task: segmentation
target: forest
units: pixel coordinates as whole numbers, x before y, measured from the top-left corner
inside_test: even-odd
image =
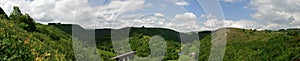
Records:
[[[73,46],[71,45],[76,42],[72,42],[72,27],[78,27],[85,31],[90,31],[85,29],[78,25],[72,24],[51,24],[47,25],[34,22],[36,21],[27,14],[23,14],[18,7],[14,7],[12,12],[9,16],[5,13],[1,7],[0,8],[0,60],[25,61],[34,61],[32,60],[41,61],[73,61],[80,58],[75,58]],[[223,59],[225,61],[264,61],[268,60],[273,61],[290,61],[300,59],[300,29],[296,28],[291,29],[269,30],[243,29],[239,28],[221,28],[227,30],[227,37],[225,53]],[[135,27],[127,27],[130,28],[129,39],[130,46],[132,50],[137,52],[135,56],[142,57],[148,57],[152,50],[148,47],[151,37],[158,35],[163,37],[166,42],[166,52],[161,60],[166,61],[184,61],[190,57],[183,56],[186,54],[179,54],[186,51],[181,51],[184,50],[193,51],[197,47],[199,52],[197,57],[199,61],[205,61],[209,60],[211,49],[212,42],[211,44],[212,32],[208,31],[190,32],[198,34],[199,38],[200,39],[193,43],[200,44],[199,47],[184,45],[181,44],[180,33],[171,29],[159,28]],[[95,29],[95,40],[98,54],[101,58],[101,60],[108,61],[114,61],[114,60],[109,59],[117,55],[113,48],[111,36],[111,31],[115,29],[99,29]],[[117,30],[127,29],[123,28],[121,29],[116,29]],[[80,38],[77,40],[85,40]],[[81,48],[80,46],[75,48]],[[81,45],[80,43],[76,45]]]

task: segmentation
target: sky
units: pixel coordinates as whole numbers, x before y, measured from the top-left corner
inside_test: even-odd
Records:
[[[45,24],[55,22],[55,23],[74,24],[78,24],[85,28],[99,29],[102,28],[112,28],[117,29],[125,27],[152,27],[167,28],[183,32],[195,31],[214,30],[225,27],[232,27],[250,29],[272,30],[290,28],[300,28],[300,15],[300,0],[0,0],[0,7],[9,15],[12,11],[13,6],[19,6],[22,12],[23,13],[27,13],[39,23]]]

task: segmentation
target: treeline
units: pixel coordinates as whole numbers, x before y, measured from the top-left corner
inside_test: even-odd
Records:
[[[276,31],[272,31],[264,30],[260,31],[256,30],[252,30],[233,28],[227,28],[228,31],[226,49],[225,54],[223,60],[226,61],[230,61],[234,60],[241,61],[247,60],[254,61],[259,60],[257,61],[271,60],[278,61],[276,60],[283,61],[291,61],[295,60],[300,57],[300,30],[294,30]],[[180,41],[176,38],[174,37],[179,37],[176,31],[175,32],[164,29],[160,29],[158,28],[154,29],[148,28],[132,28],[130,34],[129,42],[130,42],[132,50],[137,51],[137,56],[142,57],[148,57],[151,51],[148,46],[149,46],[149,40],[152,36],[157,35],[164,35],[162,36],[166,39],[167,45],[167,51],[164,57],[163,56],[163,61],[172,60],[179,60],[188,58],[184,56],[180,57],[180,53],[183,53],[182,48],[186,49],[184,50],[188,50],[192,49],[192,47],[188,48],[184,48],[184,46],[182,46]],[[210,32],[199,32],[200,52],[198,57],[199,61],[205,61],[209,59],[211,46],[211,37]],[[97,46],[100,51],[112,52],[108,54],[110,55],[104,54],[100,54],[109,61],[109,58],[114,56],[117,54],[110,54],[115,52],[112,46],[110,36],[110,32],[107,33],[109,34],[101,34],[104,36],[96,36],[97,38]],[[169,34],[164,34],[167,33]]]
[[[226,61],[239,60],[237,61],[252,60],[259,60],[257,61],[271,60],[290,61],[300,57],[300,52],[299,54],[300,48],[300,30],[296,29],[290,30],[278,30],[280,31],[272,30],[254,30],[234,28],[225,28],[230,32],[227,32],[227,42],[225,54],[223,60]],[[182,46],[179,37],[179,32],[174,31],[169,29],[157,28],[139,28],[131,27],[130,33],[129,36],[129,41],[131,48],[133,51],[137,51],[137,56],[142,57],[148,57],[151,51],[148,44],[151,37],[155,35],[160,35],[166,40],[167,46],[167,51],[164,57],[163,56],[163,61],[172,60],[177,60],[189,58],[184,56],[180,57],[180,54],[183,52],[182,49],[189,50],[193,48],[183,48],[186,46]],[[114,49],[111,42],[111,29],[96,29],[95,32],[97,47],[99,50],[101,57],[105,60],[110,60],[110,58],[115,56],[118,54],[115,54]],[[199,36],[200,48],[199,56],[198,57],[199,61],[205,61],[209,59],[211,46],[211,32],[209,31],[206,31],[202,32],[198,32]],[[67,30],[61,26],[57,26],[55,27],[61,28]]]

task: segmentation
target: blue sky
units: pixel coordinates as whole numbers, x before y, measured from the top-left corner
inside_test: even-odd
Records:
[[[219,2],[224,14],[225,19],[230,20],[239,20],[243,19],[252,20],[254,19],[249,15],[255,13],[255,11],[253,10],[251,10],[244,7],[248,5],[250,1],[248,0],[241,0],[243,1],[233,2],[227,2],[221,1]],[[200,3],[197,2],[197,0],[187,0],[185,1],[189,3],[189,5],[187,6],[183,6],[184,8],[187,12],[191,12],[195,14],[196,15],[199,22],[205,22],[199,17],[201,14],[205,14],[200,4]],[[110,3],[109,2],[111,1],[109,0],[88,0],[90,4],[90,5],[95,6],[100,5],[104,2]],[[151,0],[147,0],[147,1],[155,3],[159,3],[159,1]],[[165,15],[171,14],[169,13]],[[170,8],[172,8],[171,6]]]
[[[242,1],[236,2],[230,3],[232,2],[222,2],[224,1],[219,2],[222,8],[226,19],[231,19],[235,20],[240,19],[252,19],[250,15],[248,15],[254,13],[254,11],[249,9],[243,8],[248,5],[246,4],[249,4],[249,0],[244,0]],[[188,6],[184,6],[184,7],[187,11],[192,12],[196,15],[199,16],[204,13],[201,6],[200,7],[200,3],[199,3],[195,0],[188,0],[186,1],[190,4]],[[104,2],[108,2],[109,4],[110,0],[88,0],[90,5],[93,6],[97,6],[103,4]],[[157,2],[156,3],[160,1],[158,1],[153,0],[151,1],[153,2]],[[148,0],[146,1],[152,2],[150,1],[152,0],[148,1],[150,0]]]
[[[224,1],[219,2],[221,7],[222,7],[223,12],[225,17],[225,19],[231,20],[235,20],[246,19],[253,20],[253,18],[249,15],[255,13],[255,11],[245,8],[245,5],[246,7],[249,3],[249,0],[242,0],[244,1],[235,2],[231,3],[233,2],[222,2]],[[189,11],[193,12],[195,15],[200,16],[202,14],[204,14],[202,7],[200,6],[200,2],[199,4],[196,0],[189,0],[187,1],[191,4],[189,6],[185,6],[185,8]]]
[[[243,1],[232,3],[224,2],[220,2],[221,6],[223,7],[224,15],[226,19],[235,20],[244,19],[248,19],[252,20],[252,16],[251,18],[250,14],[253,14],[255,11],[245,8],[245,5],[246,7],[249,3],[249,0],[243,0]]]

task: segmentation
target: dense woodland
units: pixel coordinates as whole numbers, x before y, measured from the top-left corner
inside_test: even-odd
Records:
[[[37,23],[27,14],[23,14],[18,7],[14,7],[13,12],[8,16],[0,7],[0,60],[11,60],[16,61],[23,60],[27,61],[40,60],[48,60],[52,61],[54,60],[71,61],[76,60],[74,54],[72,43],[72,27],[80,27],[79,25],[65,24],[58,24],[46,25]],[[230,61],[234,60],[239,61],[264,61],[268,60],[277,61],[289,61],[300,57],[300,29],[295,28],[295,29],[266,30],[260,31],[253,29],[227,28],[222,28],[227,30],[227,41],[225,54],[223,60],[226,61]],[[182,46],[180,40],[179,32],[169,29],[160,28],[130,27],[129,42],[132,50],[137,51],[137,56],[142,57],[146,57],[152,52],[148,46],[149,41],[151,37],[155,35],[159,35],[163,37],[166,41],[167,49],[165,56],[163,57],[163,61],[172,61],[183,60],[186,58],[183,56],[179,56],[179,53],[183,52],[182,49],[191,50],[196,47],[184,48],[187,46]],[[114,51],[111,41],[111,29],[96,29],[95,32],[96,41],[98,52],[101,57],[104,61],[114,61],[109,59],[117,55]],[[211,31],[203,31],[201,32],[195,32],[199,34],[200,51],[198,57],[199,61],[204,61],[208,60],[210,54],[211,48]],[[82,30],[89,31],[91,30],[86,30],[82,28]],[[78,40],[84,40],[79,38]],[[75,48],[81,48],[80,46]]]
[[[75,60],[73,51],[72,46],[72,38],[68,34],[53,26],[49,26],[37,23],[27,14],[23,14],[18,7],[14,7],[12,13],[8,16],[5,14],[2,8],[0,8],[0,16],[1,14],[0,21],[0,60],[24,61],[28,61],[39,60],[37,61],[44,60],[52,60],[50,61],[57,60]]]

